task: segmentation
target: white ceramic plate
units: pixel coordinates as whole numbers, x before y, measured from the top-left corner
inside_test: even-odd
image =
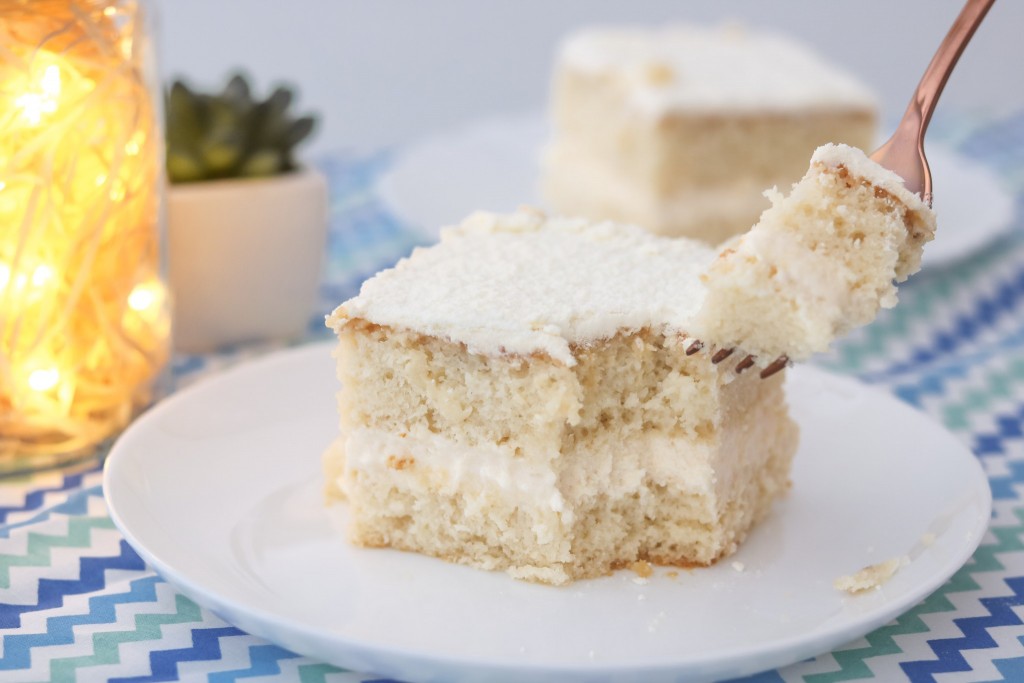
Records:
[[[484,121],[455,132],[429,139],[408,149],[382,178],[377,188],[382,199],[395,216],[433,241],[441,226],[455,224],[474,210],[510,211],[523,204],[541,206],[538,163],[548,132],[544,117],[535,113]],[[1006,232],[1013,220],[1014,200],[993,171],[937,143],[929,143],[927,149],[935,187],[934,205],[940,221],[935,240],[925,247],[924,266],[943,266],[970,255]]]
[[[325,511],[321,498],[319,455],[335,435],[335,378],[328,345],[318,345],[282,352],[195,385],[144,414],[117,442],[107,462],[104,487],[112,519],[143,558],[182,592],[242,628],[295,651],[351,669],[414,681],[698,681],[741,675],[789,663],[837,647],[889,621],[934,591],[970,557],[986,529],[992,504],[987,480],[973,455],[930,419],[885,394],[811,368],[797,367],[788,379],[791,404],[803,432],[790,494],[729,561],[671,577],[660,567],[646,584],[629,571],[560,588],[518,582],[501,573],[489,573],[397,551],[356,549],[341,541],[341,505]],[[835,591],[832,580],[867,565],[904,554],[913,560],[878,590],[854,597]]]

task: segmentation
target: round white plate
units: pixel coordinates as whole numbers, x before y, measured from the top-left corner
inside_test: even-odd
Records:
[[[440,227],[457,223],[475,210],[510,211],[524,204],[544,206],[539,189],[539,158],[549,132],[543,115],[533,113],[480,122],[458,131],[430,139],[407,149],[381,179],[377,191],[388,208],[398,219],[432,240],[436,240]],[[946,265],[972,254],[1006,232],[1012,223],[1015,202],[992,170],[938,143],[928,143],[927,151],[935,185],[934,205],[940,224],[934,241],[925,247],[925,266]]]
[[[294,651],[347,668],[412,681],[700,681],[741,675],[794,662],[839,646],[889,621],[934,591],[970,557],[987,527],[991,505],[988,482],[974,456],[932,420],[885,394],[807,366],[794,369],[788,381],[793,412],[803,431],[790,493],[731,559],[711,568],[681,571],[674,577],[660,567],[646,583],[629,571],[560,588],[536,585],[426,557],[386,550],[358,549],[345,544],[338,528],[343,507],[323,508],[319,470],[320,454],[336,434],[334,368],[327,344],[284,351],[202,382],[166,400],[134,423],[115,444],[106,466],[104,488],[112,519],[139,554],[183,593],[242,628]],[[833,589],[832,580],[870,564],[906,554],[912,561],[879,589],[854,597]]]

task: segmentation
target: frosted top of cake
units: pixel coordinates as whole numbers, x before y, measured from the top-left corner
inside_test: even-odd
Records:
[[[910,191],[905,187],[903,179],[896,173],[883,167],[869,158],[861,149],[844,144],[827,144],[818,148],[811,157],[811,166],[818,165],[831,168],[844,166],[851,175],[864,179],[872,185],[887,191],[911,210],[928,213],[932,211],[918,195]]]
[[[637,108],[653,114],[663,114],[676,110],[780,110],[849,107],[874,109],[875,99],[871,92],[850,75],[826,63],[811,51],[779,35],[736,26],[704,27],[682,25],[657,28],[623,27],[595,27],[572,34],[563,44],[561,51],[562,65],[572,69],[608,74],[626,81],[630,100]]]
[[[548,218],[536,211],[522,209],[512,214],[475,213],[458,226],[444,230],[439,245],[415,250],[411,256],[365,282],[359,295],[339,306],[327,322],[337,329],[349,318],[361,318],[372,323],[411,330],[465,344],[471,352],[489,355],[542,353],[569,366],[576,364],[570,346],[609,337],[621,329],[636,329],[648,326],[683,333],[705,298],[699,277],[716,253],[697,241],[657,237],[632,226],[565,218]]]

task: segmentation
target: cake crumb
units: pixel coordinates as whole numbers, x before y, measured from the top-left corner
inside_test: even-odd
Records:
[[[833,586],[838,590],[844,591],[850,594],[857,594],[879,588],[897,572],[900,568],[909,563],[909,558],[905,556],[900,556],[875,564],[865,567],[854,574],[840,577],[833,582]]]
[[[638,575],[639,577],[646,578],[650,577],[653,573],[652,567],[646,560],[639,560],[630,564],[630,569]]]
[[[638,585],[646,585],[650,583],[649,579],[637,576],[632,578],[632,582]]]
[[[401,471],[413,466],[415,463],[415,459],[410,456],[404,456],[400,457],[393,455],[389,455],[387,459],[386,463],[389,468]]]
[[[675,579],[679,577],[679,572],[674,570],[672,571],[667,572],[666,576],[671,579]]]
[[[746,569],[744,563],[737,561],[732,561],[731,566],[736,572],[742,572]]]
[[[921,542],[925,547],[929,547],[934,544],[936,538],[936,534],[930,532],[925,534],[921,538]]]

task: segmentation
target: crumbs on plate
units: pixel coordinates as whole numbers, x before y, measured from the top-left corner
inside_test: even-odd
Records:
[[[878,588],[887,581],[901,568],[910,562],[909,557],[905,556],[898,556],[882,562],[867,566],[851,575],[842,576],[836,579],[833,583],[834,588],[854,595]]]

